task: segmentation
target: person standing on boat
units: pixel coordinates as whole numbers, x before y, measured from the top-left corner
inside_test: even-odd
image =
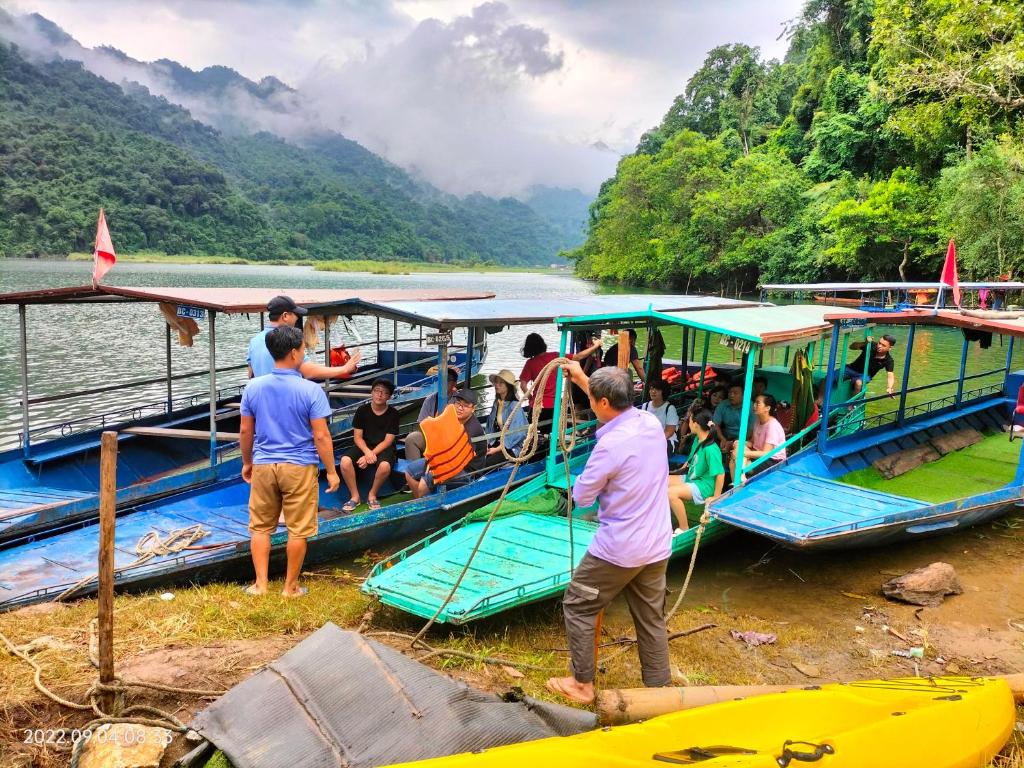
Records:
[[[377,494],[384,482],[389,478],[395,459],[395,446],[400,426],[399,412],[387,403],[395,390],[391,379],[379,378],[372,383],[370,402],[358,406],[353,418],[353,445],[341,459],[340,466],[341,474],[350,493],[350,498],[342,507],[342,512],[353,512],[361,502],[360,493],[357,481],[357,472],[373,469],[374,475],[368,495],[368,506],[370,510],[381,509]]]
[[[869,356],[867,364],[867,378],[869,382],[883,367],[887,372],[886,393],[892,397],[895,385],[894,366],[894,360],[890,352],[897,342],[896,338],[890,334],[885,334],[876,342],[869,336],[866,341],[853,342],[849,348],[853,350],[861,350],[861,354],[852,364],[848,364],[843,377],[853,382],[853,394],[859,393],[864,387],[865,356]]]
[[[520,373],[519,381],[524,390],[529,392],[529,406],[532,414],[537,407],[541,408],[540,423],[540,433],[550,434],[553,424],[555,395],[558,382],[557,372],[549,373],[543,393],[538,393],[535,387],[528,387],[532,382],[536,381],[547,364],[558,357],[558,353],[547,350],[546,341],[537,333],[530,333],[526,338],[521,351],[522,356],[527,359]]]
[[[563,365],[570,379],[588,392],[591,407],[601,424],[596,433],[597,442],[572,490],[574,502],[582,508],[599,501],[598,528],[564,595],[563,609],[571,656],[571,676],[548,679],[547,686],[551,691],[583,704],[594,700],[595,639],[599,615],[617,595],[624,592],[635,626],[644,685],[653,687],[671,684],[665,615],[666,569],[671,550],[672,526],[668,503],[668,462],[663,429],[657,418],[632,406],[633,386],[628,372],[615,367],[602,368],[588,378],[575,360]]]
[[[318,460],[326,467],[327,493],[335,492],[341,483],[335,467],[332,439],[326,421],[332,410],[321,387],[303,378],[299,371],[304,358],[303,334],[297,328],[283,326],[271,330],[266,336],[266,345],[275,362],[275,368],[270,374],[254,379],[244,390],[241,403],[240,445],[243,462],[242,477],[250,486],[249,525],[255,582],[246,589],[249,594],[261,595],[267,592],[271,535],[276,529],[282,514],[288,529],[286,578],[282,595],[286,597],[302,596],[307,591],[298,581],[309,538],[316,535],[318,528]]]
[[[627,330],[629,341],[629,361],[641,382],[645,381],[643,365],[636,347],[637,335],[636,330],[631,328]],[[619,346],[617,341],[603,354],[603,367],[614,367],[618,365],[618,354]]]
[[[268,333],[275,328],[283,326],[295,327],[301,318],[307,314],[307,309],[298,306],[289,296],[281,295],[273,298],[268,302],[267,309],[269,326],[252,337],[248,346],[247,361],[249,378],[254,378],[268,374],[275,369],[275,363],[267,347],[266,338]],[[309,379],[347,378],[356,371],[362,353],[357,348],[345,365],[329,367],[318,364],[305,355],[299,370],[302,376]]]

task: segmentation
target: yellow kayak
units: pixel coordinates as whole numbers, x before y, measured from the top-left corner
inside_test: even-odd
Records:
[[[813,764],[828,768],[982,768],[1008,741],[1015,721],[1015,704],[1008,684],[999,678],[944,677],[940,678],[911,678],[829,685],[741,699],[663,715],[640,724],[611,727],[570,737],[558,737],[403,765],[421,768],[630,768],[634,766],[700,765],[704,768],[775,768]]]

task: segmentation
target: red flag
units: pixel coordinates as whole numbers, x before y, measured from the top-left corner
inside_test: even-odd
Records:
[[[103,208],[99,213],[94,252],[93,287],[97,285],[103,277],[114,265],[116,261],[116,257],[108,229]]]
[[[942,284],[951,287],[955,305],[960,308],[961,300],[961,294],[958,279],[956,259],[956,249],[954,240],[950,239],[945,261],[940,280]]]

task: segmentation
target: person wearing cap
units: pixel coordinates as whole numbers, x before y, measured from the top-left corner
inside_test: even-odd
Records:
[[[482,468],[485,462],[486,445],[483,439],[484,435],[483,427],[475,416],[475,407],[478,402],[478,394],[470,388],[463,388],[455,393],[450,400],[450,404],[454,406],[456,415],[473,447],[475,456],[459,474],[445,482],[452,486],[465,484],[469,479],[469,473]],[[406,479],[415,499],[422,498],[434,489],[433,479],[428,469],[427,459],[422,458],[409,462],[406,469]]]
[[[405,458],[409,461],[414,461],[422,458],[425,445],[425,440],[421,431],[411,431],[407,436],[404,442]],[[437,415],[444,409],[438,407],[438,396],[436,390],[424,399],[417,417],[417,423],[421,423],[426,419]],[[446,406],[458,389],[459,369],[449,365],[447,381],[448,385]]]
[[[249,377],[254,378],[268,374],[274,370],[275,365],[266,343],[266,335],[274,328],[282,326],[295,327],[301,318],[307,314],[307,310],[297,305],[288,295],[274,296],[268,303],[267,308],[269,326],[252,337],[248,346],[247,360]],[[361,356],[360,350],[355,350],[349,360],[344,365],[331,367],[318,364],[306,355],[299,369],[301,375],[308,379],[348,378],[355,372]]]
[[[303,358],[303,337],[298,329],[285,325],[271,330],[267,335],[267,346],[275,362],[274,371],[253,381],[244,389],[241,402],[240,448],[242,457],[242,479],[250,484],[249,509],[250,548],[256,579],[245,591],[251,595],[263,595],[267,592],[271,538],[282,515],[288,528],[286,577],[282,594],[286,597],[299,597],[307,592],[298,582],[307,548],[307,540],[318,532],[319,462],[326,468],[326,493],[335,492],[341,483],[335,468],[333,445],[327,422],[331,409],[322,388],[302,378],[298,370]]]
[[[342,507],[342,512],[353,512],[361,502],[356,472],[374,469],[373,481],[367,499],[369,509],[376,510],[380,508],[378,492],[390,475],[395,459],[395,442],[399,432],[400,420],[398,411],[387,403],[394,392],[394,382],[385,378],[379,378],[372,383],[370,403],[361,404],[353,416],[353,428],[354,444],[342,457],[340,463],[341,475],[350,493],[350,498]]]
[[[513,373],[507,369],[502,369],[499,373],[490,375],[489,379],[495,391],[494,399],[485,429],[487,434],[500,433],[508,421],[505,446],[509,453],[517,456],[525,439],[528,422],[524,410],[516,407],[518,398],[517,383]],[[504,459],[499,437],[492,439],[486,453],[488,457],[495,457],[499,461]]]

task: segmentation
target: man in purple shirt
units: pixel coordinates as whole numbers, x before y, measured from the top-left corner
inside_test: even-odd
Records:
[[[589,394],[590,405],[602,425],[597,431],[597,442],[582,473],[573,484],[574,503],[584,507],[599,501],[598,528],[582,561],[576,568],[562,603],[571,655],[572,676],[548,679],[547,689],[581,703],[591,703],[594,698],[595,659],[594,652],[597,617],[620,592],[624,592],[635,625],[644,684],[653,688],[671,683],[664,606],[666,591],[666,567],[671,551],[672,527],[667,498],[668,466],[663,430],[657,417],[632,407],[633,386],[628,373],[618,368],[601,368],[588,379],[576,361],[563,364],[571,380]]]

